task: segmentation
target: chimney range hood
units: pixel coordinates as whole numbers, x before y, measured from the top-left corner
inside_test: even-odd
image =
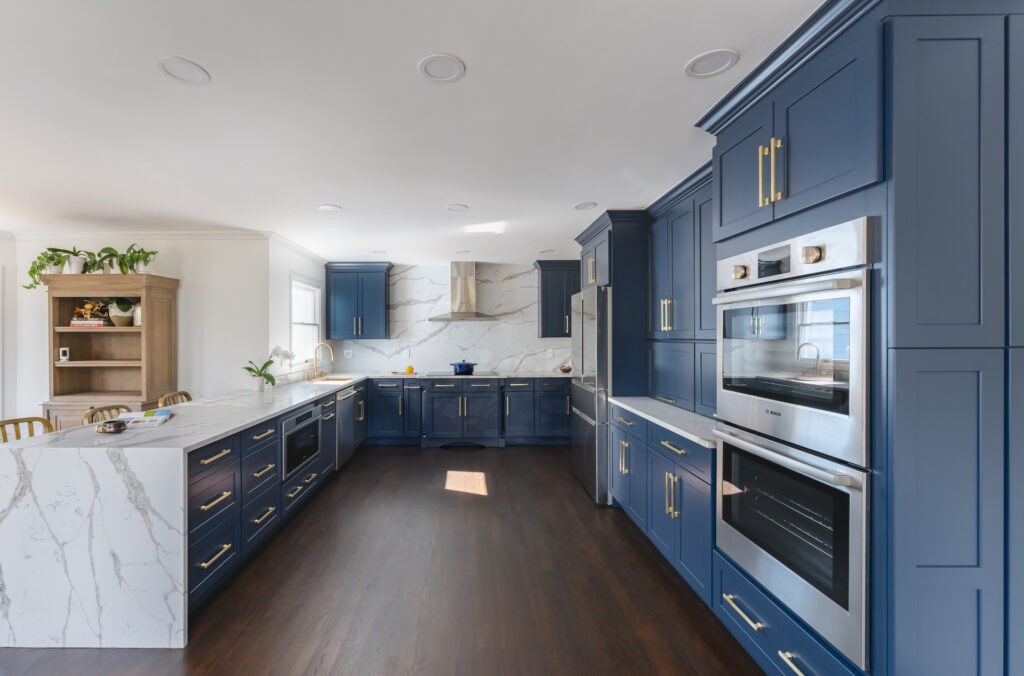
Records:
[[[495,317],[476,311],[476,280],[475,269],[476,263],[472,261],[452,261],[451,266],[451,313],[430,317],[428,321],[495,321]]]

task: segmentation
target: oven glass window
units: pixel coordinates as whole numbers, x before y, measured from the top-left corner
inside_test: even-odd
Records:
[[[845,609],[849,610],[849,522],[850,496],[842,491],[813,480],[725,443],[724,447],[722,487],[722,517],[724,521]]]
[[[731,391],[842,414],[849,414],[850,346],[850,300],[846,297],[785,304],[771,304],[723,311],[723,389]]]
[[[317,453],[319,446],[319,436],[320,426],[317,420],[287,434],[286,440],[286,463],[285,472],[288,476],[303,463]]]

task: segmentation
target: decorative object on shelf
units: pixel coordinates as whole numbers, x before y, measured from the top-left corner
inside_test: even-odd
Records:
[[[149,272],[149,265],[158,252],[145,250],[133,243],[122,254],[112,247],[105,247],[100,250],[101,257],[111,271],[115,269],[122,274],[139,273]]]
[[[107,312],[111,321],[115,326],[122,327],[127,327],[132,325],[133,321],[135,304],[127,298],[120,297],[108,298]]]
[[[563,365],[559,367],[559,369],[562,373],[569,373],[572,371],[572,367],[568,365]]]
[[[59,350],[59,361],[66,362],[70,361],[70,348],[66,347],[60,347]]]
[[[133,309],[132,326],[137,327],[142,327],[142,306],[141,302],[136,304]]]
[[[59,274],[64,265],[67,260],[67,256],[56,249],[48,248],[41,252],[37,257],[30,265],[28,271],[31,282],[22,287],[26,289],[33,289],[39,286],[41,282],[40,276],[43,274]]]
[[[49,247],[40,253],[30,265],[28,272],[31,282],[23,287],[27,289],[34,289],[41,283],[40,274],[61,274],[66,266],[68,274],[88,274],[116,269],[122,274],[150,272],[150,263],[158,252],[145,250],[133,243],[121,254],[112,247],[105,247],[97,253],[83,250]]]
[[[410,365],[405,368],[405,373],[408,374],[414,374],[415,370],[413,366],[411,365]]]

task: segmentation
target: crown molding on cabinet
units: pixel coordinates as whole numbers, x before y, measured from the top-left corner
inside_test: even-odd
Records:
[[[649,205],[646,210],[651,214],[656,216],[661,212],[670,207],[681,197],[712,181],[712,163],[709,161]]]

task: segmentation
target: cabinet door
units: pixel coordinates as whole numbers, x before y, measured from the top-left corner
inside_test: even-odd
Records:
[[[356,403],[355,398],[340,399],[338,403],[339,427],[339,450],[337,462],[339,468],[345,464],[352,456],[357,446],[356,439]]]
[[[716,340],[717,312],[712,302],[717,290],[717,257],[714,236],[712,187],[708,186],[697,193],[694,198],[695,229],[695,267],[694,274],[695,302],[694,339]]]
[[[677,517],[673,525],[677,530],[673,563],[677,570],[705,602],[711,604],[712,525],[714,518],[714,504],[710,485],[681,467],[675,466],[674,471],[674,483]]]
[[[387,337],[387,299],[386,276],[385,272],[371,272],[369,273],[359,273],[360,289],[360,306],[359,310],[362,324],[359,337],[366,339],[383,339]]]
[[[571,398],[569,394],[564,392],[548,392],[538,391],[535,396],[535,423],[536,437],[566,437],[570,435]]]
[[[759,206],[759,197],[768,198],[768,157],[759,156],[759,147],[768,147],[773,133],[773,108],[770,100],[765,100],[744,114],[718,135],[713,155],[713,165],[716,224],[714,230],[714,240],[719,241],[769,222],[772,218],[773,210],[771,205]],[[764,175],[764,180],[759,182],[759,165]]]
[[[649,237],[650,285],[650,337],[655,339],[664,338],[667,331],[666,302],[670,297],[672,290],[670,229],[669,225],[671,212],[666,212],[652,224]]]
[[[463,402],[463,433],[465,437],[474,438],[497,438],[501,436],[502,409],[501,404],[501,396],[499,392],[485,394],[465,395]]]
[[[694,409],[694,344],[686,343],[650,341],[648,346],[649,350],[649,380],[650,396],[675,406],[689,410]]]
[[[625,443],[625,458],[628,472],[626,477],[629,483],[629,493],[627,502],[625,506],[627,513],[642,531],[646,532],[647,510],[647,471],[648,467],[647,450],[645,445],[627,435]]]
[[[615,426],[609,426],[609,453],[612,466],[611,470],[610,491],[614,500],[625,510],[628,504],[629,492],[628,467],[626,456],[625,444],[628,438],[626,434],[619,428]]]
[[[610,268],[610,247],[611,233],[607,232],[596,241],[594,249],[596,285],[607,285],[611,283]]]
[[[892,674],[1004,674],[1004,481],[1005,475],[1004,402],[1004,349],[890,350],[891,406],[889,413],[891,470],[889,474],[892,566],[890,647]]]
[[[320,472],[325,475],[336,468],[336,463],[339,447],[338,418],[337,403],[335,406],[323,412],[321,420],[320,455]]]
[[[405,436],[411,436],[420,437],[422,433],[422,421],[421,412],[422,406],[421,387],[419,383],[415,381],[406,381],[403,386],[404,405],[402,413],[404,432]]]
[[[997,347],[1005,344],[1005,141],[1004,16],[946,17],[896,17],[891,23],[893,73],[891,78],[892,118],[891,146],[894,190],[891,203],[894,244],[890,269],[892,347]]]
[[[543,338],[556,337],[568,337],[570,333],[570,296],[577,291],[572,288],[572,280],[578,278],[578,272],[565,270],[545,270],[540,273],[540,330],[539,337]]]
[[[1013,349],[1009,351],[1009,397],[1007,409],[1007,418],[1009,422],[1008,457],[1008,485],[1015,488],[1008,493],[1008,568],[1010,572],[1008,604],[1008,674],[1024,674],[1024,578],[1024,492],[1018,488],[1024,485],[1024,349]]]
[[[402,393],[397,390],[386,392],[372,391],[370,401],[370,412],[369,435],[374,437],[387,436],[402,436],[404,432],[404,425],[402,414]]]
[[[585,289],[595,285],[596,283],[596,263],[594,247],[592,240],[581,252],[581,287]]]
[[[362,392],[357,396],[355,404],[356,413],[355,430],[355,448],[358,449],[366,439],[368,435],[368,406],[367,408],[368,399],[366,393]]]
[[[782,196],[774,202],[774,218],[777,219],[879,181],[882,176],[882,124],[881,87],[882,27],[876,22],[867,22],[862,26],[848,31],[786,79],[774,94],[774,136],[783,143],[776,151],[777,190]]]
[[[358,311],[359,285],[359,273],[327,273],[327,338],[334,340],[355,338],[356,334]]]
[[[690,339],[694,338],[695,256],[695,220],[692,199],[688,199],[677,209],[670,212],[671,289],[667,310],[668,330],[665,336],[669,338]]]
[[[717,408],[717,351],[715,343],[695,343],[695,388],[694,411],[699,414],[710,417],[715,415]]]
[[[667,560],[674,561],[677,532],[673,501],[676,465],[659,453],[648,450],[647,455],[648,466],[647,487],[648,511],[647,536]]]
[[[507,392],[505,396],[504,427],[506,438],[513,437],[534,437],[534,392]]]
[[[1008,19],[1008,108],[1008,157],[1008,186],[1024,186],[1024,16],[1016,15]],[[1010,345],[1024,347],[1024,267],[1018,264],[1009,266],[1009,297]],[[1009,236],[1009,261],[1020,261],[1024,255],[1024,190],[1011,189],[1008,196]]]
[[[433,393],[427,392],[423,398],[424,406],[423,415],[425,419],[426,433],[429,438],[461,438],[463,429],[462,402],[462,393]]]

